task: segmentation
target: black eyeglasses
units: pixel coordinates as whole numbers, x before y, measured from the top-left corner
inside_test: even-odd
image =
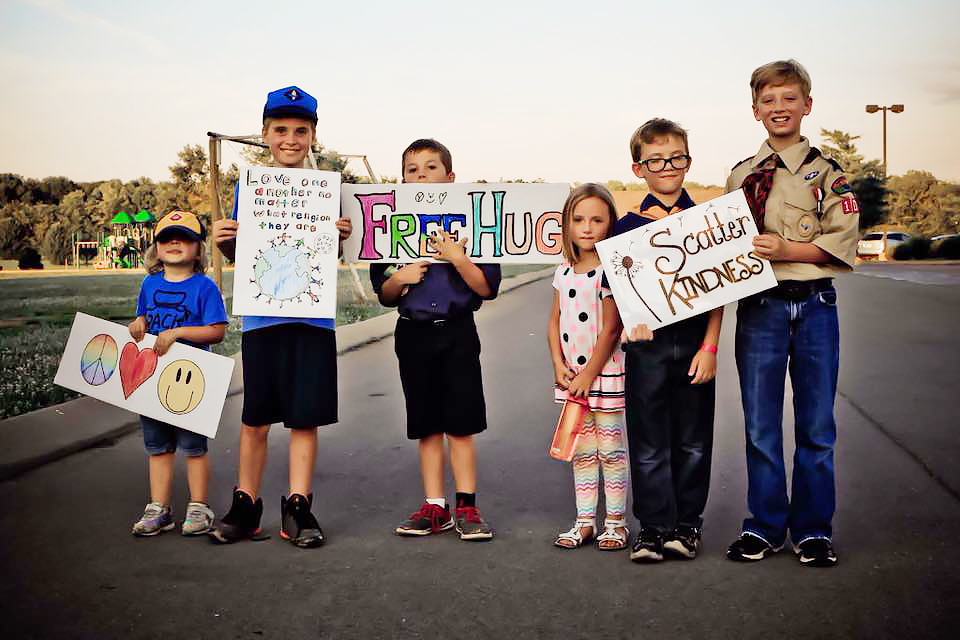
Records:
[[[654,158],[639,162],[638,164],[645,165],[648,170],[654,173],[657,173],[665,170],[668,163],[674,169],[682,170],[688,167],[692,156],[686,155],[678,155],[666,159],[662,158]]]

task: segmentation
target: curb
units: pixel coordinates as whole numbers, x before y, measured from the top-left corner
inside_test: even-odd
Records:
[[[139,416],[128,411],[89,397],[82,397],[67,402],[37,410],[0,421],[0,482],[11,480],[40,467],[80,452],[95,448],[112,446],[118,439],[139,430]],[[358,322],[338,327],[336,331],[338,357],[386,338],[393,334],[398,315],[395,310]],[[506,278],[501,284],[500,295],[552,275],[556,267],[551,267]],[[226,398],[240,394],[243,389],[241,358],[238,352],[232,356],[236,362]]]

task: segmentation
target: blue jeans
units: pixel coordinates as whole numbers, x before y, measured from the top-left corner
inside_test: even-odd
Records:
[[[207,437],[146,416],[140,416],[145,447],[148,454],[152,456],[175,453],[178,447],[188,457],[197,457],[205,455],[208,450]]]
[[[774,546],[783,545],[788,532],[795,544],[811,537],[832,537],[832,519],[835,509],[834,452],[836,428],[833,412],[839,364],[839,334],[835,288],[829,287],[801,301],[791,301],[762,293],[740,301],[737,313],[736,354],[745,422],[749,517],[743,522],[743,531],[755,534]],[[792,483],[792,496],[788,498],[784,462],[782,426],[785,378],[788,366],[794,395],[795,429],[795,450]]]

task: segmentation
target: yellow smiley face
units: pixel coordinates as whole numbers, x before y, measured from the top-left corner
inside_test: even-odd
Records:
[[[167,365],[160,375],[158,381],[158,394],[161,405],[169,412],[180,415],[188,413],[195,409],[202,400],[205,389],[204,377],[199,367],[193,362],[186,360],[178,360]]]

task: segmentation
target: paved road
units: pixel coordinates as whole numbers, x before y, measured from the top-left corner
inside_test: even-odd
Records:
[[[420,494],[415,448],[403,438],[402,398],[390,338],[340,357],[342,423],[323,431],[316,483],[320,517],[331,542],[324,548],[304,552],[278,540],[221,547],[171,534],[141,541],[126,534],[146,497],[145,459],[137,436],[123,438],[113,446],[80,453],[0,485],[0,568],[0,612],[6,637],[69,638],[266,638],[289,637],[345,638],[638,637],[953,637],[960,615],[956,573],[960,552],[953,539],[960,526],[960,485],[954,463],[960,451],[956,324],[960,287],[929,285],[852,275],[840,279],[844,347],[837,413],[841,431],[838,453],[839,509],[835,523],[841,564],[833,570],[805,569],[788,553],[749,567],[728,562],[722,555],[744,515],[743,427],[732,357],[732,313],[728,314],[722,346],[712,492],[706,515],[705,550],[698,560],[637,567],[623,554],[602,553],[590,547],[568,553],[550,547],[553,534],[573,521],[573,494],[569,467],[546,458],[545,451],[557,410],[550,400],[550,369],[543,330],[551,292],[546,280],[523,287],[484,307],[480,320],[491,429],[479,439],[481,506],[499,533],[493,543],[461,543],[452,533],[426,539],[402,539],[389,534],[395,523],[418,505]],[[239,398],[226,406],[220,437],[212,443],[214,507],[224,509],[233,479]],[[285,488],[287,434],[275,427],[264,489],[267,506],[263,524],[275,534],[279,524],[279,496]],[[186,502],[182,486],[176,504]]]

